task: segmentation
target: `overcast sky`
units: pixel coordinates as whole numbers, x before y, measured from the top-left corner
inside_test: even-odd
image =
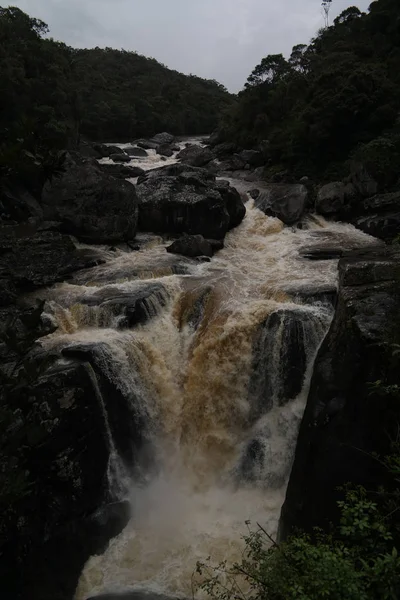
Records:
[[[242,88],[248,75],[264,55],[278,53],[289,54],[293,44],[307,43],[323,23],[320,0],[11,0],[7,3],[2,0],[1,5],[14,4],[29,14],[45,21],[50,27],[52,37],[75,47],[111,47],[137,51],[141,54],[155,58],[169,67],[181,71],[220,81],[231,91],[235,92]],[[333,0],[331,14],[332,19],[350,5],[356,5],[363,10],[367,10],[371,0]]]

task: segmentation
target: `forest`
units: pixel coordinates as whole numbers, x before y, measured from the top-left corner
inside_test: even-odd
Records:
[[[129,141],[142,136],[150,136],[165,129],[176,135],[208,133],[216,127],[221,110],[229,105],[232,97],[223,86],[215,81],[202,79],[193,75],[187,76],[167,68],[155,60],[133,52],[108,48],[75,49],[48,37],[49,27],[43,22],[26,14],[16,7],[0,8],[0,76],[2,91],[0,99],[0,155],[9,162],[11,153],[18,151],[21,145],[26,152],[35,153],[40,149],[75,147],[83,136],[93,141]]]
[[[345,173],[346,160],[355,158],[374,165],[375,175],[388,187],[397,179],[400,165],[400,5],[398,0],[379,0],[372,3],[368,13],[363,13],[355,6],[349,7],[336,18],[331,26],[323,28],[309,44],[295,45],[288,60],[282,54],[265,56],[251,73],[235,104],[226,111],[219,130],[221,139],[233,141],[244,147],[255,147],[260,144],[269,163],[271,172],[286,169],[300,177],[305,175],[326,178],[339,177]]]

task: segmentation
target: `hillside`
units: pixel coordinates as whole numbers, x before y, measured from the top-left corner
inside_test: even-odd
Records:
[[[348,8],[335,20],[332,26],[321,30],[309,45],[295,45],[289,60],[280,55],[267,55],[253,70],[235,105],[225,116],[220,127],[220,137],[246,147],[256,147],[263,141],[262,148],[269,165],[270,174],[286,169],[298,176],[309,175],[327,179],[343,175],[346,171],[345,163],[348,159],[357,158],[374,165],[374,175],[382,180],[384,187],[389,187],[397,180],[400,163],[400,136],[399,121],[400,99],[400,6],[397,0],[377,0],[371,4],[368,15],[355,7]]]

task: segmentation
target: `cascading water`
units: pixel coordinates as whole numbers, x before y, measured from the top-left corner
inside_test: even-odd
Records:
[[[346,249],[371,244],[375,241],[348,225],[309,221],[302,230],[283,227],[280,221],[266,216],[249,201],[245,221],[226,236],[225,247],[208,264],[166,254],[164,241],[156,236],[139,236],[140,249],[132,252],[103,250],[105,264],[75,275],[73,281],[55,286],[48,292],[47,315],[57,323],[58,331],[43,340],[43,346],[77,352],[83,347],[92,351],[96,364],[126,400],[133,417],[145,425],[147,443],[152,449],[152,461],[143,461],[140,450],[134,456],[135,465],[115,466],[116,447],[112,429],[107,423],[113,464],[109,483],[114,494],[129,496],[132,507],[132,520],[102,556],[93,556],[85,566],[76,593],[76,600],[82,600],[102,592],[144,588],[166,594],[186,596],[191,593],[191,577],[197,561],[211,556],[215,561],[240,559],[243,548],[241,537],[246,531],[246,521],[261,522],[271,535],[275,534],[292,461],[296,437],[305,402],[315,354],[329,326],[333,309],[323,294],[336,288],[337,260],[311,261],[301,257],[298,251],[328,242]],[[114,481],[120,471],[123,481]],[[136,477],[138,465],[143,476]]]

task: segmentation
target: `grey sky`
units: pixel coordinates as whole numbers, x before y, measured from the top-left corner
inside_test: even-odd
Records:
[[[53,37],[75,47],[111,47],[132,50],[155,58],[169,67],[180,71],[218,80],[234,92],[242,88],[247,76],[264,55],[275,53],[289,54],[293,44],[307,43],[322,25],[321,0],[10,0],[9,3],[48,23]],[[354,4],[366,11],[371,0],[332,0],[331,19],[349,6]],[[3,7],[9,4],[2,0]]]

